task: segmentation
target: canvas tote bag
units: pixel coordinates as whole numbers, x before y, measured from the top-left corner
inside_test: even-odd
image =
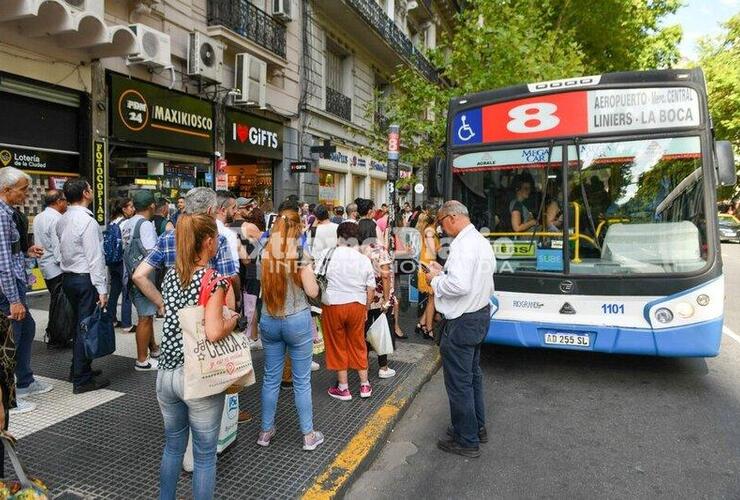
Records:
[[[188,400],[205,397],[224,392],[230,385],[245,386],[254,384],[256,380],[250,350],[245,333],[233,332],[217,342],[212,342],[207,339],[205,332],[205,307],[211,295],[211,290],[218,280],[213,269],[208,269],[202,279],[198,302],[195,306],[183,308],[178,313],[183,336],[184,358],[184,399]],[[225,315],[230,313],[224,305]]]

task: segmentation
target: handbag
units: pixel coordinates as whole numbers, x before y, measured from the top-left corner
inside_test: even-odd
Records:
[[[328,287],[328,282],[327,271],[336,247],[330,249],[326,255],[319,270],[316,274],[316,278],[319,288],[319,293],[316,298],[307,297],[310,304],[315,307],[321,308],[323,304],[322,299],[324,296]]]
[[[115,332],[112,317],[106,309],[98,305],[92,314],[80,322],[80,330],[87,359],[96,359],[113,353],[116,349]]]
[[[391,354],[394,352],[390,329],[387,317],[385,313],[382,313],[372,324],[368,330],[366,337],[367,340],[378,355],[386,355]]]
[[[15,450],[15,439],[5,431],[0,431],[0,439],[12,464],[17,480],[11,481],[0,479],[0,498],[11,500],[14,499],[26,499],[45,500],[49,498],[47,486],[41,481],[35,478],[29,478]]]
[[[195,306],[183,308],[178,313],[183,339],[184,369],[184,399],[188,400],[205,397],[224,392],[230,385],[244,386],[251,385],[256,382],[249,345],[245,333],[233,332],[215,343],[208,340],[205,333],[205,306],[210,298],[212,290],[220,278],[216,278],[214,269],[208,269],[202,278],[198,302]],[[224,306],[224,314],[230,314],[228,308]]]

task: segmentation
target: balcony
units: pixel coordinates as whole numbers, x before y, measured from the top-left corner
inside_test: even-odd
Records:
[[[207,7],[207,22],[209,26],[223,26],[284,59],[286,55],[286,27],[275,20],[265,12],[253,5],[247,0],[208,0]]]
[[[377,4],[375,0],[345,0],[362,18],[370,26],[400,55],[409,62],[429,80],[435,82],[439,80],[438,71],[412,43],[410,39],[396,26],[393,20],[389,18],[381,6]]]
[[[346,121],[351,122],[352,120],[352,104],[351,99],[340,92],[326,86],[326,111]]]

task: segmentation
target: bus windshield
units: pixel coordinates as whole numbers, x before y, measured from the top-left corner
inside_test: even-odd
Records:
[[[655,273],[683,273],[701,269],[706,263],[707,253],[701,145],[699,136],[635,140],[615,140],[558,146],[485,151],[458,155],[453,158],[454,196],[469,207],[473,223],[490,238],[498,259],[498,272],[568,273],[573,274],[620,275]]]

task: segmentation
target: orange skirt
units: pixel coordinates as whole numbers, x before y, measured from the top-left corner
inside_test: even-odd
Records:
[[[364,370],[368,369],[367,350],[365,339],[365,324],[367,316],[366,306],[356,302],[347,304],[335,305],[323,305],[321,317],[324,337],[326,368],[333,371],[356,370]]]

